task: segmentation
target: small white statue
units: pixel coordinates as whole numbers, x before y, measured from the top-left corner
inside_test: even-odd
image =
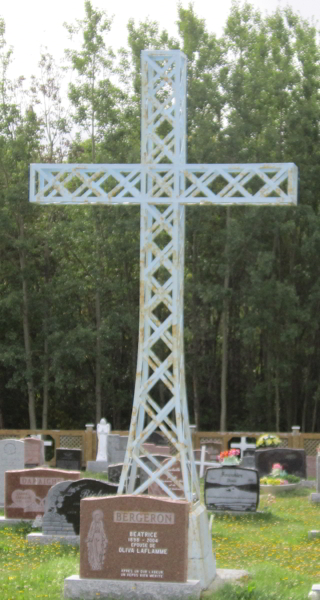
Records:
[[[111,430],[111,425],[107,422],[105,418],[102,418],[100,422],[97,426],[98,448],[96,460],[99,461],[107,461],[107,437]]]

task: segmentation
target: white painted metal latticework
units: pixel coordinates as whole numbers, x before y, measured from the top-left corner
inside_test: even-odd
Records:
[[[30,175],[30,200],[44,204],[141,204],[141,232],[140,329],[137,374],[134,400],[127,452],[118,492],[141,493],[154,481],[173,499],[177,495],[160,477],[165,474],[171,481],[170,467],[181,460],[182,482],[174,481],[175,485],[182,489],[184,497],[190,501],[199,498],[199,486],[194,464],[189,427],[185,383],[183,337],[184,214],[186,204],[225,204],[284,205],[297,203],[297,167],[293,164],[238,164],[204,165],[186,163],[186,57],[179,50],[167,51],[142,51],[142,133],[141,164],[87,165],[32,165]],[[177,451],[166,464],[160,464],[153,456],[149,457],[155,468],[154,472],[141,459],[142,445],[154,430],[161,430]],[[137,468],[144,470],[148,477],[143,484],[136,486]]]

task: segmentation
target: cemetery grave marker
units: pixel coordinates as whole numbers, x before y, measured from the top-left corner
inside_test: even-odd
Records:
[[[251,468],[255,469],[255,457],[252,455],[249,454],[242,457],[241,464],[242,467]]]
[[[209,510],[218,511],[255,512],[257,509],[259,501],[259,476],[258,471],[252,469],[229,465],[225,465],[218,468],[208,468],[206,472],[205,481],[205,504]]]
[[[292,474],[304,479],[306,479],[306,455],[305,450],[301,449],[285,448],[270,448],[266,449],[257,449],[255,453],[255,462],[256,468],[259,472],[260,477],[266,476],[270,474],[272,469],[273,464],[277,463],[281,464],[283,468],[288,474]]]
[[[116,483],[119,484],[120,479],[123,466],[123,463],[119,463],[117,464],[109,465],[107,470],[108,476],[108,481],[112,483]]]
[[[87,470],[95,472],[106,472],[110,461],[108,459],[108,437],[111,431],[111,424],[107,423],[106,419],[102,418],[97,426],[97,453],[95,461],[87,461]]]
[[[230,444],[230,448],[233,449],[233,448],[241,450],[240,451],[240,457],[244,457],[244,452],[248,450],[248,449],[252,449],[254,452],[256,448],[256,443],[251,443],[247,442],[247,436],[241,436],[240,438],[240,442],[234,442]]]
[[[318,451],[316,458],[316,493],[312,493],[310,497],[310,501],[313,502],[320,502],[320,454]]]
[[[169,456],[170,454],[170,450],[169,446],[162,446],[150,443],[145,443],[147,444],[143,444],[142,451],[145,451],[153,455],[165,455]]]
[[[174,463],[171,467],[169,471],[165,471],[161,477],[161,481],[175,494],[176,497],[184,498],[184,494],[182,472],[180,463]],[[152,496],[166,496],[167,494],[163,489],[157,482],[154,482],[149,485],[148,490],[148,494]],[[168,462],[168,458],[164,463]]]
[[[25,469],[21,470],[7,471],[5,475],[5,517],[17,519],[35,519],[38,514],[42,515],[45,511],[45,503],[48,492],[53,485],[62,481],[69,479],[76,480],[80,478],[80,472],[65,471],[59,469],[43,468],[39,468]]]
[[[29,437],[23,439],[24,444],[25,458],[25,467],[28,468],[36,467],[44,465],[45,461],[44,448],[44,442],[40,439]]]
[[[96,461],[108,461],[107,454],[107,438],[111,431],[111,427],[110,423],[107,423],[106,419],[102,418],[97,426],[98,447]]]
[[[97,578],[118,580],[125,579],[141,581],[186,582],[187,575],[188,527],[189,505],[185,500],[158,499],[141,496],[126,495],[101,499],[86,499],[81,501],[80,560],[80,578]]]
[[[42,519],[42,533],[33,533],[26,536],[29,543],[47,544],[57,541],[57,537],[62,542],[79,544],[80,524],[80,502],[83,498],[108,496],[116,494],[118,486],[105,481],[84,478],[77,481],[66,480],[56,484],[49,490],[45,505],[45,512]]]
[[[5,472],[9,470],[22,469],[24,468],[24,459],[25,461],[24,452],[24,442],[19,440],[13,439],[6,439],[4,440],[0,440],[0,506],[4,506],[5,498]]]
[[[65,469],[75,470],[80,471],[82,466],[82,449],[56,448],[56,468]]]
[[[117,434],[109,434],[107,440],[107,446],[108,464],[112,465],[113,464],[123,463],[125,457],[127,446],[128,440],[128,436],[121,436]]]
[[[108,481],[119,484],[120,479],[123,466],[123,462],[118,464],[108,466]],[[156,466],[152,462],[149,456],[140,456],[141,460],[148,465],[151,470],[155,470]],[[168,456],[166,455],[157,454],[151,456],[161,463],[166,460],[167,460]],[[138,474],[137,480],[139,480],[139,484],[140,486],[140,480],[142,481],[146,480],[147,476],[145,472],[139,469]],[[136,486],[138,483],[138,481],[136,481]]]

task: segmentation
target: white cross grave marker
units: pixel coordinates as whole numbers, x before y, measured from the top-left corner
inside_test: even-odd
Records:
[[[30,178],[30,201],[45,204],[141,204],[140,281],[140,314],[138,360],[134,400],[127,449],[118,492],[140,494],[155,480],[166,496],[177,497],[161,476],[165,475],[183,490],[185,498],[196,506],[200,496],[199,483],[195,467],[191,441],[185,384],[183,330],[184,240],[185,205],[220,204],[288,205],[297,203],[297,167],[293,164],[187,164],[186,159],[186,56],[179,50],[162,51],[142,50],[141,164],[50,164],[31,165]],[[176,451],[168,462],[160,463],[149,454],[154,471],[140,459],[140,454],[147,454],[141,447],[155,429],[160,429]],[[169,398],[163,407],[158,406],[159,385],[164,385]],[[169,471],[177,461],[181,462],[182,482],[175,479]],[[137,467],[146,472],[148,478],[136,488]],[[166,123],[166,137],[161,136],[161,126]],[[262,183],[257,191],[257,181]]]
[[[247,437],[245,436],[241,436],[240,438],[240,442],[235,442],[230,444],[231,449],[232,448],[238,449],[240,450],[240,454],[241,458],[243,455],[243,451],[247,449],[253,448],[255,449],[256,448],[256,444],[254,443],[249,443],[245,440],[247,440]]]

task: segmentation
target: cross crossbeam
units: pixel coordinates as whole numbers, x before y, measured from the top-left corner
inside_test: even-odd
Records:
[[[78,165],[74,164],[40,164],[30,166],[30,201],[45,204],[141,204],[140,287],[140,323],[137,373],[132,415],[127,449],[118,492],[140,494],[156,481],[164,493],[172,498],[178,497],[171,484],[183,490],[184,497],[191,502],[199,498],[199,484],[192,450],[185,384],[183,334],[184,225],[186,205],[201,204],[289,205],[297,203],[297,167],[293,164],[187,164],[186,159],[186,58],[181,51],[142,51],[142,111],[141,164]],[[173,449],[173,454],[169,461],[162,464],[141,447],[156,429],[161,431]],[[181,464],[182,481],[177,481],[170,469],[177,463]],[[137,487],[136,482],[139,468],[146,473],[146,481]],[[141,458],[142,453],[150,458],[149,467]],[[165,397],[164,404],[159,401]]]
[[[297,195],[297,168],[293,163],[279,164],[224,164],[206,165],[186,163],[177,167],[165,164],[156,166],[115,164],[111,165],[87,165],[71,164],[53,165],[43,164],[31,165],[30,176],[30,201],[45,204],[133,204],[152,203],[157,205],[170,203],[189,204],[277,204],[282,205],[295,203]],[[185,184],[177,195],[174,189],[174,180],[185,178]],[[147,181],[151,183],[147,192]]]

